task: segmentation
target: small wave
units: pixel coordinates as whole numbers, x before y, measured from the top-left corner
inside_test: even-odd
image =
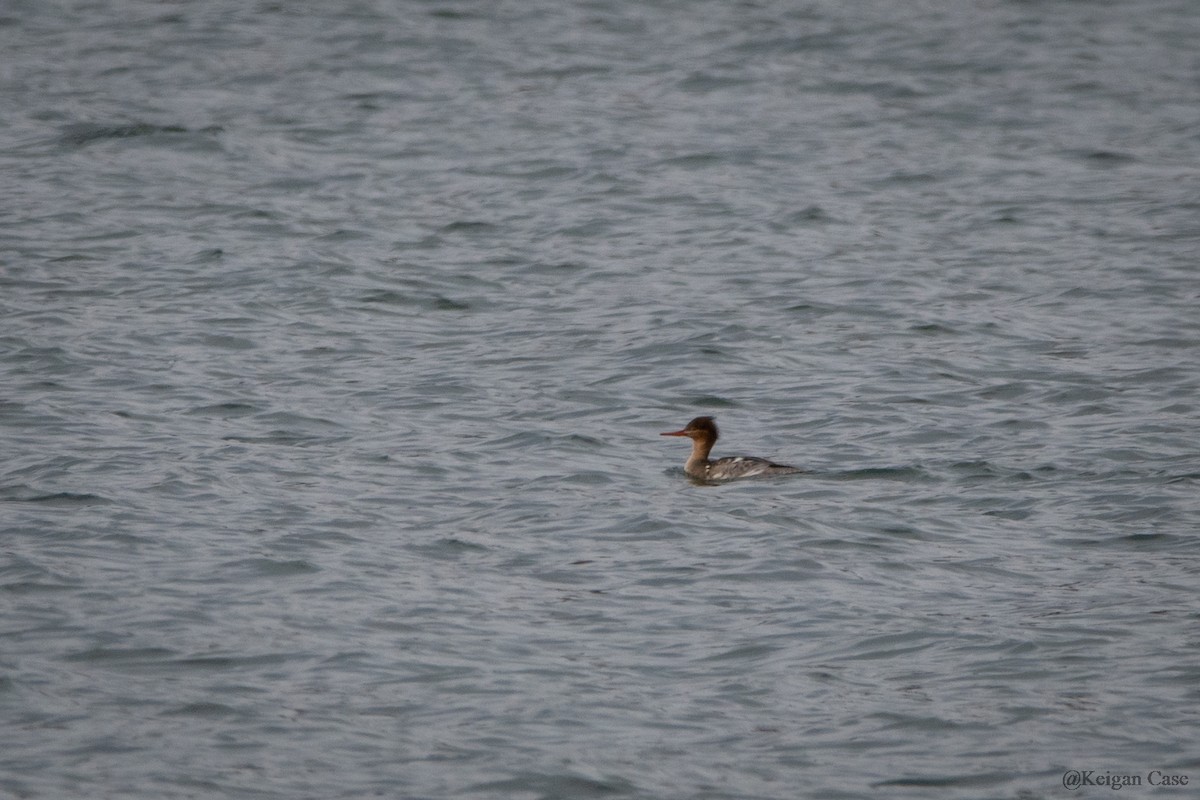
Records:
[[[0,496],[0,501],[37,503],[55,507],[73,507],[112,504],[112,500],[98,495],[87,493],[58,492],[49,494],[31,495],[24,495],[17,493],[11,496]]]
[[[88,122],[67,125],[61,131],[59,139],[63,144],[78,148],[100,141],[169,135],[176,136],[196,133],[211,135],[221,131],[219,127],[210,127],[194,130],[178,125],[161,125],[141,122],[123,123],[94,123]]]
[[[842,480],[891,480],[905,482],[930,482],[934,480],[932,475],[923,468],[915,466],[905,467],[884,467],[849,470],[834,474],[830,477]]]

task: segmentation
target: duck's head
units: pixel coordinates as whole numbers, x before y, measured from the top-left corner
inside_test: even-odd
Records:
[[[703,416],[692,419],[682,430],[661,433],[665,436],[672,436],[687,437],[695,440],[706,441],[711,444],[717,440],[719,433],[717,426],[713,417],[707,416]]]

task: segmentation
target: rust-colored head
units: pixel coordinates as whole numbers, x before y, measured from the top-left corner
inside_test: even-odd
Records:
[[[708,416],[703,416],[692,419],[682,430],[662,433],[663,436],[673,436],[688,437],[694,440],[706,441],[710,444],[718,439],[719,432],[714,419]]]

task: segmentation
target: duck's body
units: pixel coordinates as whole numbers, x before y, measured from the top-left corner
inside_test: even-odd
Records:
[[[692,451],[685,464],[685,472],[694,479],[705,481],[722,481],[748,477],[790,474],[801,472],[798,468],[780,464],[762,458],[745,456],[726,457],[714,460],[709,459],[710,451],[720,435],[713,417],[696,417],[682,430],[660,434],[664,436],[677,436],[691,438],[693,443]]]

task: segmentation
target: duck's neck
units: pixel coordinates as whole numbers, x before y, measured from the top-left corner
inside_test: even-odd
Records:
[[[704,477],[709,463],[709,454],[714,444],[713,440],[698,438],[693,440],[692,451],[685,465],[685,472],[691,475]]]

